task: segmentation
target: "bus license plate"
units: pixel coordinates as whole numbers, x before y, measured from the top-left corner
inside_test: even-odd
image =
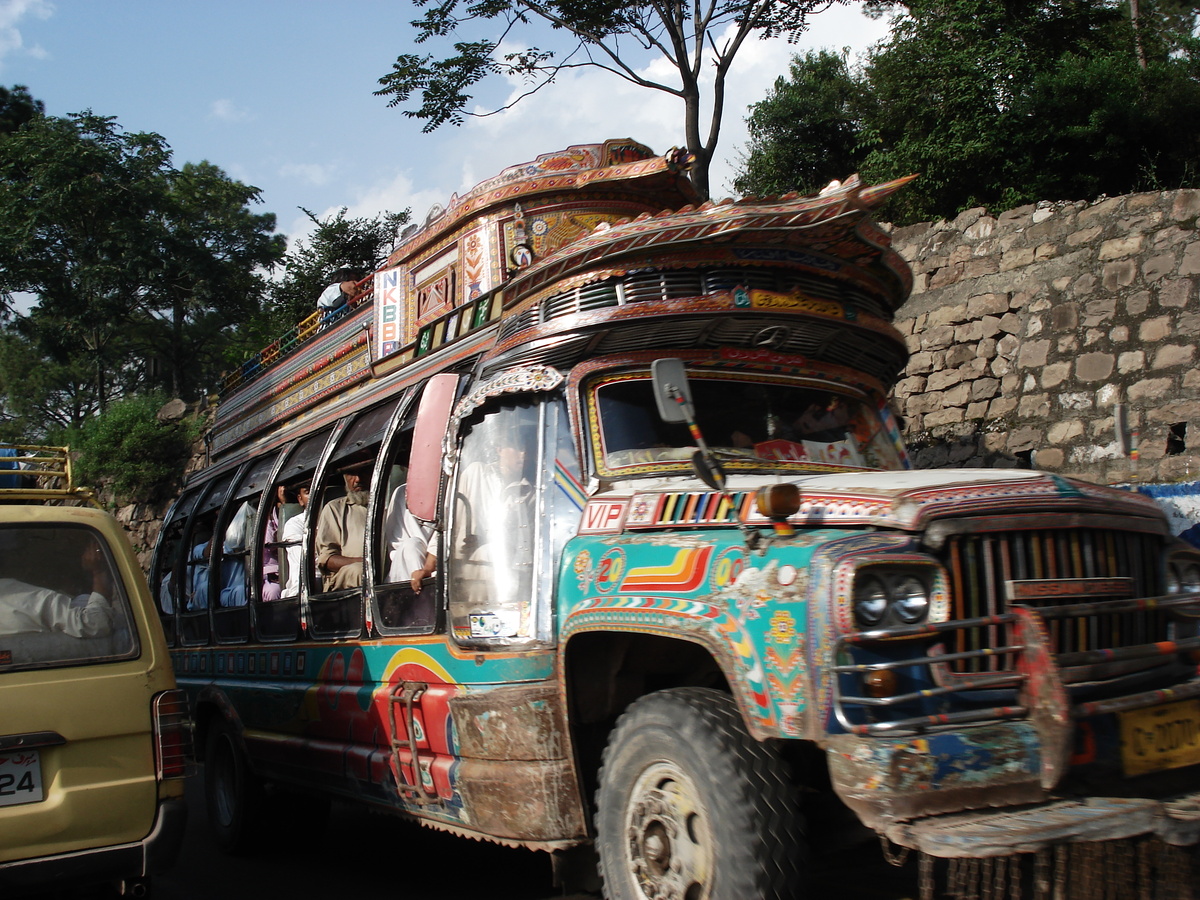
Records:
[[[16,805],[43,801],[44,797],[40,766],[40,756],[38,750],[20,750],[0,754],[0,806]]]
[[[1200,763],[1200,700],[1187,700],[1155,707],[1127,711],[1120,714],[1123,765],[1126,777]]]

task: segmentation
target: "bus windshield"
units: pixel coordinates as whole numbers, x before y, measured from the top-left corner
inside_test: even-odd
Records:
[[[898,469],[905,467],[901,451],[875,409],[851,393],[825,383],[772,382],[730,375],[718,377],[693,376],[691,383],[696,419],[706,441],[731,469],[754,469],[769,461],[772,469],[789,464],[805,469],[849,468]],[[688,464],[696,445],[686,425],[662,422],[657,412],[651,380],[643,374],[604,381],[593,393],[599,420],[594,449],[601,475],[639,474]]]

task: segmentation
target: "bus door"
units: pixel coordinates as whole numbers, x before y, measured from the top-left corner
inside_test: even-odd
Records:
[[[410,403],[400,412],[385,442],[379,481],[387,490],[379,492],[373,527],[375,553],[368,555],[368,569],[373,588],[369,610],[373,633],[390,638],[403,662],[388,665],[378,701],[386,707],[385,720],[389,742],[389,768],[402,799],[419,804],[453,796],[449,773],[454,757],[453,738],[444,727],[438,728],[432,723],[446,720],[446,706],[459,689],[439,672],[402,652],[404,637],[420,645],[423,637],[444,630],[444,618],[440,615],[438,561],[440,557],[436,510],[442,476],[442,445],[460,379],[457,374],[437,374],[422,386],[419,403]]]
[[[460,645],[483,649],[554,647],[553,590],[561,551],[578,526],[583,495],[579,467],[564,400],[556,393],[492,401],[465,420],[449,504],[451,518],[446,565],[449,615],[453,637]]]

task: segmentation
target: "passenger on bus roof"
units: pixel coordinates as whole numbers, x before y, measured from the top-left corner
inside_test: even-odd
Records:
[[[329,502],[321,509],[316,530],[316,563],[323,576],[323,591],[329,591],[362,586],[363,553],[367,521],[367,509],[371,464],[369,460],[353,464],[341,470],[347,494]]]

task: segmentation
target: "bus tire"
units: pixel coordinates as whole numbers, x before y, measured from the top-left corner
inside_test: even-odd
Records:
[[[233,855],[246,855],[263,846],[264,832],[262,827],[264,801],[261,784],[253,773],[234,729],[225,720],[215,722],[207,737],[204,770],[206,806],[211,833],[220,849]]]
[[[597,793],[596,840],[606,900],[750,900],[798,897],[807,856],[796,791],[775,748],[750,737],[731,696],[711,689],[679,688],[648,694],[630,705],[619,719],[604,752]]]

